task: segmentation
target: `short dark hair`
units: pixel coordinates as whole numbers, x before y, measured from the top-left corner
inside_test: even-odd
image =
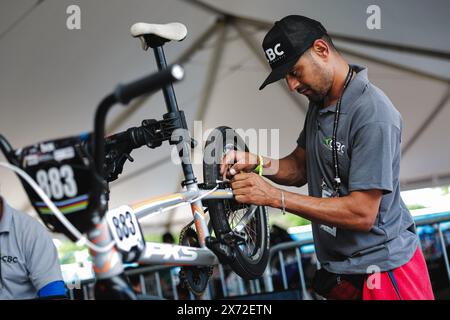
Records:
[[[337,51],[338,51],[335,46],[331,37],[327,34],[324,35],[320,38],[327,43],[329,45],[332,50]]]
[[[339,53],[335,46],[330,36],[326,34],[327,35],[323,35],[320,39],[327,43],[332,51]],[[304,54],[311,56],[311,51],[313,46],[311,46]]]

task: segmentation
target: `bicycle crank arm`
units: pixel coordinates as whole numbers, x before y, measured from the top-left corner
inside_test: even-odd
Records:
[[[234,250],[228,245],[221,242],[215,238],[210,236],[205,239],[205,243],[207,247],[208,248],[216,255],[219,260],[221,264],[229,264],[233,262],[235,258]]]

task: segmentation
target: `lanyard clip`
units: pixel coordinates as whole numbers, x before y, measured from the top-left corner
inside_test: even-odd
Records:
[[[334,182],[334,190],[336,195],[339,195],[341,180],[339,177],[335,177],[333,180]]]

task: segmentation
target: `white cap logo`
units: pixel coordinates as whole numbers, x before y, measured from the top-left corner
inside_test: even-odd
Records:
[[[280,43],[277,43],[272,50],[272,48],[265,50],[266,55],[269,60],[269,62],[271,62],[278,57],[283,55],[284,53],[284,51],[280,51],[279,49],[281,45]]]

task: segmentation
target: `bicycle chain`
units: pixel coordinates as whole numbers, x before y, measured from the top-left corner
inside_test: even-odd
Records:
[[[212,266],[182,266],[179,275],[180,280],[186,288],[197,296],[201,296],[206,289],[208,283],[212,276],[214,267]],[[181,230],[179,240],[179,245],[190,245],[189,240],[186,236],[186,234],[189,230],[195,234],[195,246],[200,248],[196,231],[191,227],[194,223],[194,220]],[[195,279],[199,279],[200,286],[192,281]],[[186,239],[189,242],[185,243]]]

